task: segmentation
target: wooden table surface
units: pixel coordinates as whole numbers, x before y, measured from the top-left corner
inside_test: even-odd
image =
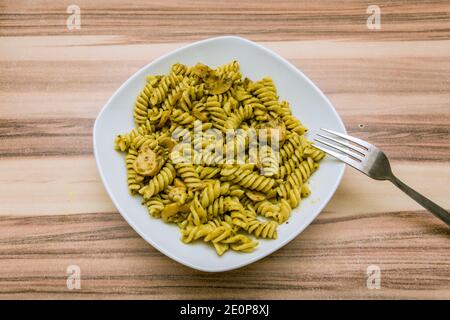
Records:
[[[184,1],[180,0],[122,1],[37,1],[1,0],[0,20],[0,298],[195,298],[450,298],[450,230],[389,183],[374,181],[351,169],[347,170],[337,193],[323,212],[300,236],[279,251],[252,265],[231,272],[212,274],[192,270],[171,260],[153,248],[137,235],[116,210],[106,193],[98,175],[92,149],[92,125],[100,109],[120,84],[142,66],[163,54],[198,39],[227,34],[239,35],[259,42],[287,58],[315,82],[332,101],[350,133],[371,141],[386,151],[398,176],[446,209],[450,208],[450,3],[446,1],[316,1]],[[368,5],[377,4],[381,10],[381,30],[369,30],[366,25]],[[68,265],[78,265],[81,269],[81,290],[69,290],[66,285]],[[81,30],[68,30],[66,23],[70,3],[81,7]],[[381,289],[368,289],[366,270],[372,264],[381,269]]]

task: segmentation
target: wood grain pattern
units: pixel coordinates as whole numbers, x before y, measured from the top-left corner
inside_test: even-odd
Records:
[[[225,34],[237,34],[262,43],[287,58],[310,77],[328,96],[342,117],[350,133],[371,141],[387,152],[399,177],[444,207],[450,210],[450,5],[448,1],[289,1],[135,1],[131,4],[121,1],[76,1],[81,8],[82,29],[69,31],[66,27],[68,1],[5,1],[0,4],[0,298],[182,298],[186,299],[221,298],[450,298],[450,230],[387,182],[376,182],[348,168],[335,196],[323,212],[305,232],[279,251],[252,265],[228,273],[211,274],[194,271],[171,260],[152,248],[131,229],[112,205],[99,179],[92,152],[92,124],[101,107],[118,86],[139,68],[159,56],[194,40]],[[382,12],[382,31],[370,31],[366,29],[367,7],[370,3],[379,5]],[[73,264],[80,265],[82,272],[82,289],[70,291],[66,286],[66,267]],[[366,284],[366,267],[378,264],[382,273],[381,290],[368,290]]]

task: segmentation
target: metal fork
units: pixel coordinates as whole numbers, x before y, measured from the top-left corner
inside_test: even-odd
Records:
[[[313,140],[339,151],[338,152],[314,144],[314,147],[342,161],[372,178],[378,180],[389,180],[396,186],[409,196],[444,222],[450,227],[450,213],[438,205],[411,188],[394,176],[392,172],[388,158],[382,151],[373,145],[363,140],[347,135],[330,130],[321,128],[322,130],[332,135],[332,136],[317,134],[318,136],[327,140],[327,141],[317,138]]]

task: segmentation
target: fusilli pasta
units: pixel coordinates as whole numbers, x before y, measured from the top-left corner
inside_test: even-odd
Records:
[[[136,127],[130,132],[115,137],[115,149],[126,154],[125,159],[128,187],[130,194],[141,194],[150,216],[178,225],[181,230],[181,239],[185,244],[202,240],[214,247],[219,256],[228,250],[251,252],[259,244],[254,238],[277,239],[278,225],[288,220],[293,208],[297,207],[302,199],[309,195],[308,179],[318,167],[324,153],[312,146],[305,136],[307,129],[292,113],[288,102],[279,100],[276,87],[272,79],[267,77],[255,82],[242,76],[238,62],[233,61],[214,70],[200,63],[195,66],[187,66],[180,63],[174,64],[167,75],[149,75],[144,87],[136,99],[133,111]],[[261,146],[257,145],[262,141],[266,142]]]

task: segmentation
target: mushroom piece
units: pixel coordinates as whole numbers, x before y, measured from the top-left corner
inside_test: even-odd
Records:
[[[192,69],[192,72],[199,77],[203,79],[205,79],[209,77],[213,74],[214,74],[214,70],[209,67],[208,66],[201,63],[197,63]]]
[[[169,195],[169,199],[176,202],[180,204],[184,204],[186,200],[187,197],[186,188],[182,187],[173,187],[169,192],[168,197]]]
[[[212,69],[204,64],[199,63],[193,67],[192,72],[202,79],[205,83],[205,88],[213,94],[221,94],[227,91],[231,88],[232,83],[232,79],[224,79],[218,76],[216,72]]]
[[[145,153],[153,151],[149,146],[149,144],[144,144],[139,148],[139,152],[141,153]]]
[[[158,141],[160,145],[166,148],[170,151],[172,151],[173,147],[177,144],[177,142],[169,137],[163,137]]]
[[[156,153],[148,147],[144,147],[139,153],[133,165],[134,170],[140,175],[145,176],[152,176],[156,175],[159,171],[161,162],[158,161]]]
[[[225,79],[219,78],[217,80],[213,81],[207,81],[205,80],[206,85],[204,86],[213,94],[221,94],[227,91],[231,88],[232,82],[232,80],[228,78],[229,79]]]

